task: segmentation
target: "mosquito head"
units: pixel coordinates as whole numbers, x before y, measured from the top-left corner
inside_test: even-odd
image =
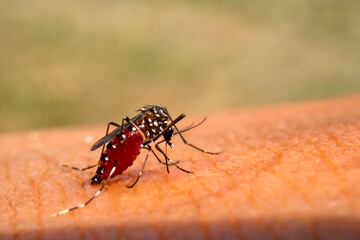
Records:
[[[166,142],[168,142],[172,139],[171,138],[174,134],[174,130],[171,128],[169,128],[163,135],[164,138]]]

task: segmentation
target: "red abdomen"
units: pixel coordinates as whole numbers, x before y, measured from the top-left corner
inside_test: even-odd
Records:
[[[112,176],[113,177],[120,174],[125,170],[132,165],[134,161],[139,154],[141,149],[141,144],[143,143],[143,139],[141,135],[136,131],[132,132],[127,129],[125,129],[122,135],[124,140],[120,140],[121,135],[116,136],[107,144],[106,149],[102,155],[99,161],[98,166],[97,173],[92,179],[92,184],[99,183],[103,180],[107,179],[111,171],[114,166],[116,159],[117,163],[116,169]]]

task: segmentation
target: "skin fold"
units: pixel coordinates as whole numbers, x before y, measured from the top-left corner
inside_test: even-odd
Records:
[[[49,217],[53,213],[86,202],[102,185],[90,185],[90,179],[96,169],[81,172],[61,167],[62,163],[84,168],[98,162],[100,150],[92,152],[88,149],[95,141],[103,136],[106,126],[28,132],[0,136],[0,239],[207,239],[360,239],[360,95],[341,98],[301,103],[284,104],[253,109],[234,110],[210,115],[204,124],[183,134],[190,143],[210,151],[224,151],[219,155],[207,155],[183,144],[177,135],[172,140],[175,147],[166,151],[173,161],[180,161],[179,166],[195,173],[190,175],[170,165],[170,175],[166,171],[166,166],[161,164],[151,154],[140,181],[131,189],[125,188],[136,180],[147,151],[142,152],[131,167],[121,175],[111,179],[100,195],[86,207],[57,217]],[[179,123],[179,128],[185,128],[194,121],[202,121],[200,116],[195,118],[188,117]]]

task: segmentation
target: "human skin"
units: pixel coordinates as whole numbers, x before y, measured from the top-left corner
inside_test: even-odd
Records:
[[[4,135],[0,137],[0,160],[1,164],[0,179],[0,239],[218,239],[360,239],[360,95],[335,99],[237,110],[209,115],[207,121],[199,127],[184,134],[189,142],[210,151],[224,151],[219,155],[208,155],[183,144],[178,136],[173,139],[175,147],[167,151],[172,160],[180,160],[179,166],[195,172],[191,174],[183,172],[172,166],[168,175],[165,165],[159,164],[152,154],[139,181],[132,190],[125,187],[132,184],[140,170],[146,151],[142,152],[131,167],[121,175],[111,179],[99,196],[86,207],[57,217],[50,217],[53,213],[85,202],[99,189],[101,185],[90,185],[90,178],[94,175],[95,169],[82,172],[60,167],[65,164],[83,167],[96,163],[101,151],[89,152],[91,145],[104,134],[106,126],[63,129]],[[179,123],[180,128],[188,126],[193,120],[201,121],[201,115],[194,118],[188,117]]]

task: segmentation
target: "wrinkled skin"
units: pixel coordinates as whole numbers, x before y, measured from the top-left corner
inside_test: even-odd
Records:
[[[168,175],[165,166],[160,164],[151,156],[137,185],[132,189],[125,188],[135,180],[145,156],[145,151],[140,154],[132,166],[121,175],[111,179],[101,194],[90,204],[84,208],[58,217],[50,217],[51,213],[83,203],[98,190],[99,186],[90,185],[90,179],[95,170],[82,172],[61,168],[61,164],[69,164],[82,167],[97,163],[100,151],[90,152],[89,148],[95,140],[103,135],[103,127],[44,131],[30,133],[1,135],[0,140],[1,181],[0,186],[0,236],[6,239],[99,239],[103,238],[150,239],[168,238],[189,239],[225,238],[254,239],[284,238],[301,239],[360,239],[360,95],[345,98],[322,101],[281,105],[250,110],[239,110],[208,116],[208,120],[201,126],[184,134],[191,143],[212,151],[224,150],[220,155],[207,155],[182,144],[178,137],[173,137],[174,148],[167,151],[172,160],[180,160],[179,166],[196,173],[188,175],[172,166]],[[193,120],[187,119],[181,123],[184,127]],[[87,136],[93,136],[93,141],[84,140]]]

